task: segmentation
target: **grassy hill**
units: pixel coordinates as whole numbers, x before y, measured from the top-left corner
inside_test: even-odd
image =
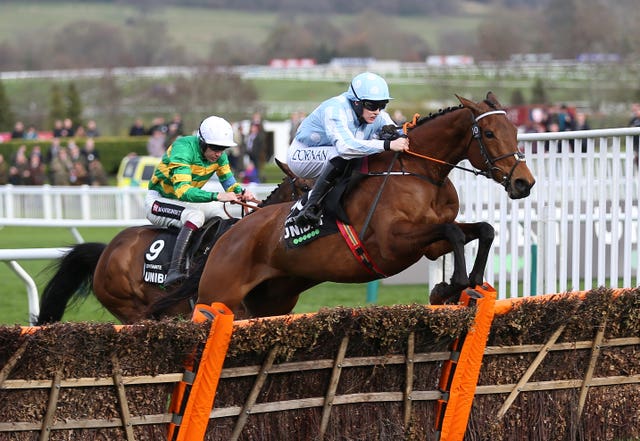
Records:
[[[214,41],[236,37],[258,44],[264,41],[279,17],[277,13],[247,12],[187,7],[150,7],[149,10],[142,11],[120,2],[116,4],[67,2],[69,3],[3,2],[0,18],[0,43],[13,40],[24,34],[37,30],[45,35],[61,29],[70,23],[82,20],[101,21],[121,28],[126,33],[134,27],[137,19],[144,18],[166,23],[170,39],[192,54],[208,53]],[[388,17],[389,26],[418,35],[436,51],[438,47],[440,36],[445,31],[469,32],[473,33],[478,23],[490,12],[490,8],[476,3],[465,4],[462,14],[454,17],[434,17],[422,16],[400,17]],[[329,19],[338,26],[343,26],[353,20],[352,16],[332,14]],[[308,15],[300,15],[301,19],[312,18]]]

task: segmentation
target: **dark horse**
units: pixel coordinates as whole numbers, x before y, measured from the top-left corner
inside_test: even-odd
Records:
[[[462,223],[455,222],[459,209],[458,193],[447,175],[466,158],[476,170],[468,170],[489,177],[503,186],[512,200],[527,197],[535,181],[517,145],[517,131],[494,95],[489,93],[479,104],[458,96],[461,105],[421,119],[407,132],[411,150],[406,153],[383,152],[368,158],[369,174],[343,197],[343,204],[349,220],[359,234],[367,226],[361,241],[371,260],[383,275],[393,275],[415,263],[423,256],[433,260],[453,250],[454,270],[450,283],[439,283],[431,293],[431,303],[456,303],[462,289],[482,284],[489,251],[494,237],[493,227],[486,222]],[[197,303],[222,302],[235,312],[237,318],[287,314],[294,308],[300,293],[322,282],[360,283],[380,278],[356,259],[340,234],[324,236],[301,247],[288,248],[283,241],[284,225],[292,204],[280,204],[266,207],[245,217],[216,242],[197,280],[190,280],[156,304],[156,313],[171,313],[172,305],[194,295],[197,289]],[[478,253],[471,272],[467,274],[463,245],[475,239],[479,240]]]
[[[64,256],[56,262],[56,272],[46,285],[41,297],[40,312],[37,324],[55,322],[61,319],[69,301],[86,296],[92,291],[101,304],[123,323],[132,323],[148,317],[149,306],[157,300],[166,291],[160,285],[147,283],[143,280],[143,256],[160,231],[165,228],[150,226],[124,228],[109,244],[97,243],[85,243],[76,245]],[[308,191],[312,182],[297,178],[286,165],[276,161],[285,174],[283,180],[258,207],[266,206],[296,200]],[[185,301],[170,307],[170,314],[187,314],[191,311],[189,303]],[[215,238],[215,232],[214,237],[205,235],[202,244],[203,254]]]

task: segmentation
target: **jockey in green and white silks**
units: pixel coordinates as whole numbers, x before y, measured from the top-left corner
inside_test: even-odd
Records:
[[[155,225],[180,227],[171,265],[165,284],[168,285],[182,278],[182,268],[184,256],[190,238],[208,219],[223,214],[221,202],[248,201],[258,201],[252,193],[245,190],[237,183],[231,170],[225,149],[236,145],[233,136],[233,129],[227,121],[217,116],[212,116],[205,119],[199,126],[198,135],[181,137],[175,140],[162,157],[149,184],[145,204],[145,216]],[[215,173],[218,177],[225,192],[212,192],[201,189]]]
[[[365,72],[354,77],[345,93],[325,100],[307,117],[302,121],[288,150],[287,162],[292,171],[298,176],[304,178],[317,178],[316,182],[307,202],[294,220],[301,227],[318,224],[320,217],[320,201],[333,185],[334,181],[341,175],[348,160],[382,152],[386,150],[403,151],[408,148],[408,140],[404,138],[389,140],[378,139],[378,134],[383,126],[395,124],[384,108],[391,99],[387,83],[382,77],[370,72]]]

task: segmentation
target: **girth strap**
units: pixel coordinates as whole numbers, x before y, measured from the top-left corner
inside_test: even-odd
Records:
[[[373,261],[366,250],[354,228],[350,225],[346,224],[337,219],[336,223],[340,232],[355,258],[363,265],[368,272],[379,278],[384,278],[388,277]]]

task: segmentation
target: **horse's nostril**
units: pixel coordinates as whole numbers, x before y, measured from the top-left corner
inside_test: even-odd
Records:
[[[531,189],[535,183],[536,182],[530,183],[526,180],[522,179],[516,179],[514,183],[514,187],[518,194],[525,195],[525,196],[529,194]]]

